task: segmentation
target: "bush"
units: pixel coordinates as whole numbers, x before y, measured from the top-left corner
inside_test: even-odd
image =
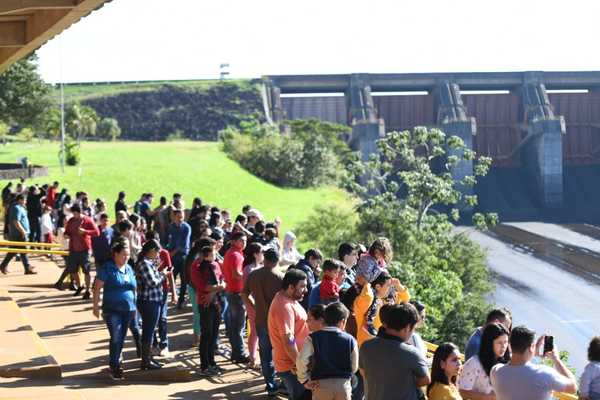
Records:
[[[348,129],[337,125],[315,120],[309,121],[295,121],[291,122],[292,131],[291,135],[281,135],[275,126],[261,124],[256,121],[243,123],[240,129],[230,127],[220,132],[220,137],[223,143],[223,150],[233,159],[250,172],[263,179],[276,185],[302,188],[334,183],[339,181],[344,174],[343,161],[351,158],[352,153],[346,144],[338,137]]]
[[[311,215],[297,227],[295,231],[298,237],[298,244],[305,250],[315,247],[320,249],[325,257],[330,257],[337,258],[337,253],[339,245],[344,242],[355,242],[358,238],[356,227],[358,220],[356,212],[351,209],[340,209],[336,204],[329,204],[316,207]]]
[[[65,161],[66,165],[73,166],[78,165],[80,161],[80,147],[78,143],[72,140],[65,141]],[[62,154],[62,148],[59,152],[59,161]]]

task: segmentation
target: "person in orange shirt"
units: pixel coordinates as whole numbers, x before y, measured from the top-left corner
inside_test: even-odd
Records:
[[[354,310],[357,327],[357,340],[359,348],[366,341],[376,336],[377,332],[382,325],[379,313],[380,308],[385,304],[394,304],[405,303],[410,300],[410,294],[407,288],[402,285],[399,280],[391,277],[388,272],[383,271],[369,284],[365,284],[362,289],[360,294],[354,301]],[[396,292],[391,300],[389,296],[392,289]]]
[[[309,333],[307,322],[307,313],[299,302],[307,294],[307,278],[305,273],[297,269],[289,269],[284,276],[282,283],[282,288],[275,296],[269,308],[267,325],[272,347],[275,370],[284,383],[290,400],[301,400],[305,394],[306,389],[298,380],[295,371],[296,360]]]

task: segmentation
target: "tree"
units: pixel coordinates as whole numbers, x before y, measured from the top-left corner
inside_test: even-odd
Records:
[[[55,108],[49,108],[44,115],[42,120],[40,129],[45,132],[48,137],[55,140],[60,138],[61,132],[61,113],[59,109]]]
[[[83,106],[78,103],[73,103],[68,109],[66,113],[66,122],[69,134],[80,143],[86,136],[96,136],[97,124],[99,118],[95,110],[88,106]]]
[[[1,121],[0,122],[0,143],[1,141],[4,145],[5,144],[6,136],[9,132],[10,130],[9,126],[5,123]]]
[[[99,137],[113,140],[114,142],[121,134],[121,130],[117,120],[113,118],[103,118],[98,125],[97,129],[97,133]]]
[[[40,118],[51,104],[50,95],[50,88],[41,78],[38,72],[36,63],[37,59],[35,55],[30,55],[29,57],[14,64],[6,71],[0,75],[0,120],[4,121],[9,125],[15,125],[36,126],[40,123]]]

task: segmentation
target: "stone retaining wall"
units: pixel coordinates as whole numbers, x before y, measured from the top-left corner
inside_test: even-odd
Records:
[[[6,163],[0,163],[0,180],[13,180],[23,178],[31,178],[44,176],[48,176],[48,168],[44,166],[35,165],[31,165],[24,169],[21,164],[13,163],[14,164]]]

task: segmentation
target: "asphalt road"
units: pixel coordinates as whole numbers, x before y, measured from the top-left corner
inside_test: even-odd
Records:
[[[503,234],[491,236],[469,229],[470,236],[488,250],[488,266],[496,275],[496,291],[491,300],[498,305],[507,307],[512,311],[514,318],[514,325],[526,325],[540,334],[545,333],[555,336],[555,343],[560,350],[566,350],[570,353],[569,364],[576,369],[579,377],[587,361],[587,346],[593,335],[600,335],[600,281],[594,276],[596,253],[589,250],[600,251],[600,241],[585,237],[556,225],[531,223],[517,225],[522,231],[509,227]],[[519,243],[521,235],[524,239],[528,243]],[[528,235],[533,231],[540,236]],[[581,270],[584,263],[587,270]],[[576,243],[580,247],[570,247]],[[561,242],[551,239],[563,239]]]

